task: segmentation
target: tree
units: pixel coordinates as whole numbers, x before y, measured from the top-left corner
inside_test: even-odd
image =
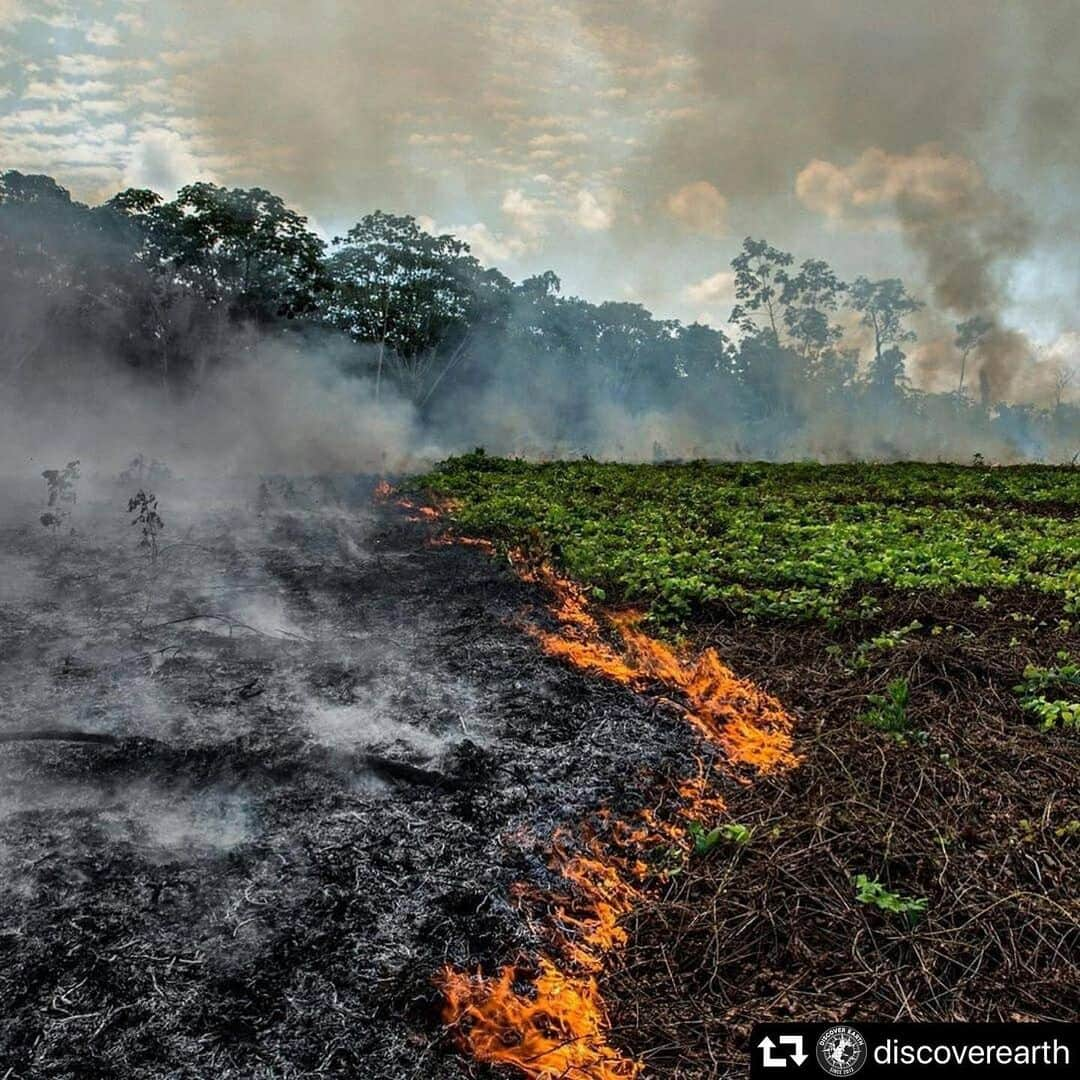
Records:
[[[975,315],[957,324],[954,342],[961,353],[961,361],[957,397],[962,399],[967,359],[970,353],[978,349],[994,327],[993,321],[981,315]]]
[[[420,227],[412,216],[397,216],[378,211],[363,218],[343,237],[334,238],[335,251],[326,262],[332,285],[321,306],[324,320],[349,334],[356,341],[377,344],[376,397],[387,363],[414,397],[424,400],[446,371],[446,366],[430,384],[440,354],[451,367],[463,353],[472,322],[497,293],[508,291],[511,283],[496,271],[483,269],[465,243],[449,235],[434,236]]]
[[[1065,392],[1073,385],[1077,378],[1077,369],[1067,365],[1062,361],[1058,361],[1053,368],[1053,399],[1055,411],[1060,411],[1062,406]]]
[[[899,385],[905,384],[907,380],[904,362],[906,354],[897,346],[893,345],[878,354],[872,359],[869,370],[869,379],[871,386],[886,396],[891,396]]]
[[[324,285],[322,270],[323,241],[307,228],[307,219],[287,208],[281,198],[264,189],[227,189],[202,181],[182,188],[174,202],[145,210],[150,216],[149,233],[160,254],[179,271],[183,280],[199,288],[211,301],[226,303],[234,316],[261,322],[304,315],[314,310],[318,293]]]
[[[191,238],[184,234],[185,216],[176,202],[166,204],[160,195],[148,189],[125,189],[95,211],[99,232],[131,250],[125,286],[124,322],[125,332],[117,352],[135,366],[155,368],[164,388],[178,375],[202,371],[234,312],[230,304],[222,303],[222,294],[212,274],[208,276],[199,253],[191,247]]]
[[[923,307],[922,302],[910,297],[900,279],[893,278],[871,281],[861,275],[850,285],[849,296],[852,307],[861,314],[861,324],[872,330],[874,337],[874,356],[871,363],[870,383],[882,390],[892,391],[903,378],[903,354],[900,344],[916,340],[916,333],[904,326],[903,319]]]
[[[674,365],[678,375],[689,380],[694,392],[710,381],[729,379],[733,376],[733,345],[723,332],[707,325],[696,322],[687,326],[680,325],[675,328],[673,336],[674,352]]]
[[[744,241],[741,253],[733,259],[731,264],[735,272],[735,293],[737,301],[728,321],[736,323],[745,334],[750,335],[765,332],[771,334],[772,345],[780,345],[780,333],[777,315],[777,308],[781,295],[789,280],[786,269],[793,261],[792,255],[772,247],[765,241],[747,237]]]
[[[842,328],[829,322],[829,315],[837,310],[840,298],[848,287],[823,260],[812,259],[804,261],[795,276],[784,274],[779,304],[783,305],[783,319],[789,335],[806,361],[816,365],[825,352],[835,346],[842,336]]]
[[[636,380],[647,372],[656,373],[661,366],[671,367],[671,348],[677,323],[665,320],[656,320],[642,304],[608,301],[594,307],[596,334],[595,357],[601,382],[616,398],[625,398]]]

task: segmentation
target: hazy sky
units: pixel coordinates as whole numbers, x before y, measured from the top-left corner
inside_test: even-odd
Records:
[[[943,334],[954,318],[985,308],[1042,342],[1073,342],[1079,329],[1080,3],[1076,0],[561,0],[353,0],[334,4],[323,0],[0,0],[0,166],[52,173],[79,197],[93,201],[131,184],[169,192],[194,178],[273,188],[330,235],[375,208],[414,214],[468,239],[477,255],[517,278],[549,267],[587,298],[639,299],[658,314],[723,323],[731,306],[729,262],[744,235],[763,236],[801,257],[825,256],[846,276],[900,274],[944,315],[923,334]]]

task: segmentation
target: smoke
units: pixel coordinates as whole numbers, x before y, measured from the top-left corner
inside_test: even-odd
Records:
[[[200,386],[177,391],[101,358],[54,368],[48,381],[4,395],[0,403],[0,453],[7,465],[24,470],[30,461],[49,465],[77,458],[119,468],[139,452],[165,460],[174,471],[190,477],[267,473],[313,474],[400,471],[414,465],[424,450],[413,405],[384,386],[377,402],[371,379],[345,369],[345,357],[326,343],[312,346],[242,335],[243,347],[209,372]]]
[[[928,193],[916,184],[903,184],[894,201],[906,241],[923,257],[926,277],[936,304],[960,316],[983,315],[995,324],[976,351],[980,397],[985,404],[1010,398],[1016,378],[1034,350],[1026,335],[1002,324],[1002,308],[1006,300],[1006,278],[1013,263],[1030,249],[1032,230],[1030,218],[1016,202],[988,188],[977,169],[964,172],[965,182],[944,191]]]
[[[1031,216],[1016,198],[992,189],[975,161],[930,144],[908,154],[891,154],[876,146],[867,150],[846,167],[816,159],[799,172],[795,191],[802,204],[833,222],[858,229],[888,230],[898,225],[906,243],[919,257],[930,296],[936,307],[961,319],[977,314],[990,320],[994,326],[974,352],[972,370],[981,385],[983,401],[1009,399],[1016,381],[1035,350],[1025,335],[1004,325],[1002,311],[1009,301],[1009,275],[1016,261],[1031,251],[1034,232]],[[940,349],[940,344],[922,349],[914,366],[921,384],[932,387],[940,383],[937,367],[956,368],[956,353]]]

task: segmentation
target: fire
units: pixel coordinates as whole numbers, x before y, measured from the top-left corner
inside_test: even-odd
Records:
[[[526,569],[525,575],[548,586],[554,595],[553,613],[560,624],[560,633],[531,629],[547,652],[578,667],[640,690],[659,684],[678,693],[686,702],[685,716],[706,740],[721,747],[730,761],[755,767],[760,772],[797,763],[792,748],[791,721],[778,702],[748,681],[737,677],[720,659],[714,649],[707,649],[694,661],[682,661],[670,647],[641,631],[642,613],[633,610],[612,614],[608,620],[620,639],[621,649],[605,641],[598,623],[589,610],[584,590],[558,575],[544,563],[538,568]]]
[[[563,951],[576,965],[586,971],[597,972],[603,968],[603,954],[626,943],[628,935],[619,922],[634,910],[641,898],[641,892],[627,880],[626,860],[612,857],[594,837],[588,844],[587,853],[570,855],[556,842],[553,849],[553,862],[563,878],[575,886],[574,896],[555,898],[552,922]]]
[[[593,976],[567,976],[546,958],[540,958],[538,974],[529,982],[529,992],[519,992],[515,987],[517,972],[513,966],[503,967],[497,976],[472,975],[446,968],[438,979],[445,996],[444,1017],[447,1023],[468,1027],[465,1037],[472,1054],[483,1063],[512,1065],[526,1076],[538,1080],[629,1080],[639,1075],[641,1066],[609,1046],[606,1040],[607,1017]]]
[[[551,864],[567,884],[565,895],[543,895],[524,886],[514,890],[518,901],[539,912],[551,954],[538,957],[534,976],[522,980],[512,964],[491,977],[445,968],[437,980],[444,994],[443,1018],[465,1049],[481,1062],[511,1066],[532,1080],[634,1080],[643,1066],[610,1046],[607,1014],[596,981],[608,954],[628,942],[623,920],[641,904],[648,878],[664,876],[693,850],[686,825],[711,821],[725,814],[724,800],[713,788],[711,774],[716,767],[698,759],[696,773],[677,783],[677,796],[661,808],[644,808],[629,822],[602,810],[574,836],[562,831],[551,840]],[[707,743],[721,750],[725,761],[761,773],[798,764],[792,741],[792,720],[774,698],[733,673],[710,648],[695,658],[683,658],[671,647],[645,633],[641,611],[595,612],[584,589],[556,573],[550,564],[516,549],[509,558],[521,578],[544,585],[552,598],[550,608],[557,630],[525,625],[549,655],[638,691],[666,694]],[[397,500],[417,520],[440,518],[440,510]],[[493,553],[490,542],[447,535],[431,542],[471,543]]]

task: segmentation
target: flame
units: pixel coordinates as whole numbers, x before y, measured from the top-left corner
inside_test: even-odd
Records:
[[[445,968],[438,981],[445,996],[444,1017],[447,1023],[469,1027],[465,1036],[472,1054],[483,1063],[513,1065],[527,1077],[543,1080],[631,1080],[641,1072],[641,1066],[608,1045],[606,1038],[607,1019],[594,976],[567,976],[550,961],[540,957],[538,974],[531,980],[529,993],[515,989],[516,971],[513,965],[503,967],[497,976],[472,975]]]
[[[374,491],[374,497],[376,501],[383,502],[389,499],[394,491],[393,487],[386,479],[381,479],[376,485]]]
[[[663,860],[685,858],[691,848],[686,823],[712,821],[725,813],[724,799],[713,790],[710,766],[698,758],[696,773],[676,784],[677,798],[662,808],[643,807],[630,822],[602,809],[595,814],[596,829],[584,826],[576,836],[557,832],[550,845],[551,864],[567,884],[565,894],[545,895],[525,886],[513,890],[517,900],[544,910],[543,929],[552,953],[537,957],[534,975],[523,979],[513,964],[490,976],[445,968],[436,980],[444,995],[443,1019],[465,1050],[482,1063],[511,1066],[530,1080],[635,1080],[644,1066],[609,1045],[609,1021],[596,980],[608,953],[626,944],[628,937],[623,921],[641,903],[647,878],[666,875],[672,867]],[[551,597],[550,611],[559,629],[525,626],[549,655],[639,691],[670,693],[690,724],[731,763],[762,773],[799,763],[793,749],[791,719],[775,699],[731,671],[712,648],[689,660],[642,630],[643,614],[635,609],[596,615],[582,586],[558,575],[550,565],[518,548],[508,555],[520,577],[544,585]],[[398,499],[413,521],[440,519],[442,510]],[[430,543],[466,543],[494,553],[491,542],[447,533]]]
[[[706,740],[721,747],[730,761],[751,766],[762,772],[798,762],[792,750],[791,719],[776,700],[745,679],[738,678],[710,647],[694,661],[682,661],[670,647],[640,630],[643,614],[633,609],[609,615],[608,619],[620,639],[620,649],[603,638],[600,626],[590,612],[585,592],[576,584],[557,575],[547,564],[524,569],[523,576],[549,586],[555,598],[552,611],[561,626],[560,633],[531,628],[547,654],[567,660],[574,666],[642,691],[657,683],[677,692],[686,701],[685,716]]]
[[[556,841],[553,847],[553,864],[563,878],[575,886],[573,896],[555,898],[552,921],[561,950],[579,967],[591,973],[602,970],[604,953],[626,944],[628,936],[620,921],[634,910],[641,898],[641,892],[627,880],[625,859],[611,857],[594,837],[587,844],[587,852],[571,855]]]

